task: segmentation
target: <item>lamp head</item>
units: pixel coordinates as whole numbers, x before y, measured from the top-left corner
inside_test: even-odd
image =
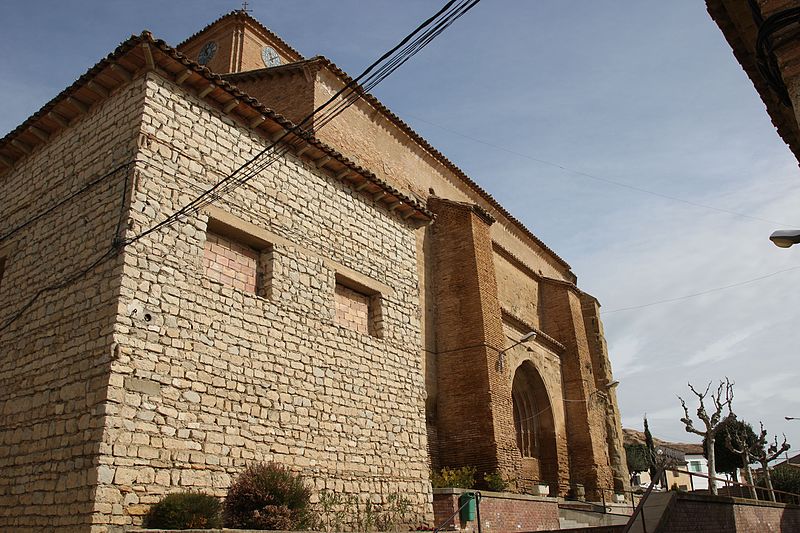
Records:
[[[788,248],[795,244],[800,243],[800,230],[776,230],[770,236],[770,240],[777,246],[783,248]]]
[[[534,339],[537,335],[536,331],[531,331],[523,336],[520,340],[519,343],[524,343]]]

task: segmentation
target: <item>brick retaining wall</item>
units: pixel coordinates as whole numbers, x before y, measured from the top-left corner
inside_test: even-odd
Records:
[[[758,532],[787,533],[800,531],[800,506],[768,502],[759,502],[729,497],[692,494],[679,494],[672,502],[659,529],[659,533],[693,533],[700,531],[707,533],[747,533]]]
[[[557,530],[559,526],[558,502],[556,498],[481,491],[480,514],[482,531],[490,532],[523,531],[540,531]],[[458,502],[460,495],[468,491],[467,489],[434,489],[433,503],[435,522],[437,527],[442,525],[448,517],[458,509]],[[462,523],[458,514],[442,529],[451,529],[455,526],[472,531],[477,524],[473,521]]]

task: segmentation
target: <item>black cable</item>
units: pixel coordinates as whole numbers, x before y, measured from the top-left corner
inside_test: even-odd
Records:
[[[280,152],[266,162],[259,163],[255,168],[248,169],[260,158],[272,150],[291,133],[304,138],[310,138],[310,134],[301,127],[322,110],[338,99],[340,95],[350,91],[362,78],[367,77],[373,69],[412,39],[419,32],[438,18],[442,13],[446,13],[456,1],[451,0],[433,16],[429,18],[408,35],[397,45],[374,62],[359,75],[334,94],[329,100],[319,106],[296,125],[291,128],[249,160],[245,162],[225,178],[183,207],[155,225],[133,237],[125,240],[123,244],[133,243],[150,234],[176,222],[186,215],[199,211],[203,207],[229,193],[248,181],[286,152]],[[422,37],[415,39],[416,47],[413,51],[406,48],[400,55],[405,57],[389,71],[380,70],[379,78],[373,87],[420,50],[465,13],[476,5],[481,0],[463,0],[453,11],[436,24],[434,33],[425,32]],[[243,177],[238,175],[247,170]],[[396,57],[390,61],[394,64]],[[345,109],[341,107],[339,114]]]
[[[756,65],[761,75],[774,91],[781,102],[788,107],[792,107],[791,99],[783,79],[773,46],[772,35],[794,24],[800,23],[800,7],[794,7],[775,13],[762,20],[758,26],[758,32],[755,45],[757,58]],[[760,11],[751,2],[750,6],[753,12],[754,20],[758,21],[761,17]]]
[[[89,182],[71,194],[29,219],[4,233],[0,237],[0,243],[6,240],[26,227],[50,213],[66,203],[87,191],[116,173],[132,164],[135,160],[121,164],[110,171]]]
[[[481,0],[463,0],[453,11],[449,12],[456,0],[450,0],[435,14],[422,23],[395,46],[370,65],[365,70],[308,115],[299,123],[291,127],[275,140],[224,178],[183,207],[170,215],[164,220],[131,238],[121,239],[116,233],[111,248],[88,266],[61,281],[39,290],[23,307],[8,318],[0,327],[0,332],[6,329],[37,301],[42,294],[65,287],[76,281],[121,252],[123,248],[162,228],[173,224],[184,216],[196,211],[243,185],[289,150],[288,143],[284,144],[264,162],[257,164],[255,169],[251,169],[243,176],[236,176],[249,168],[260,158],[275,148],[291,134],[310,140],[313,136],[301,126],[310,121],[314,116],[337,100],[340,96],[356,87],[361,79],[367,77],[372,80],[370,87],[377,85],[425,46],[460,17],[475,6]],[[377,78],[369,75],[375,68],[402,47],[400,58],[391,59],[391,69],[378,69]],[[425,31],[422,36],[412,40],[420,32],[439,18],[444,13],[448,14],[435,25],[435,32]],[[127,192],[127,178],[122,206],[124,210],[124,199]],[[116,225],[119,232],[122,216]],[[11,232],[16,233],[20,228],[16,228]],[[341,108],[336,115],[340,113],[346,108]],[[34,219],[41,218],[44,213]],[[359,92],[359,98],[364,95]],[[33,220],[24,223],[30,224]]]

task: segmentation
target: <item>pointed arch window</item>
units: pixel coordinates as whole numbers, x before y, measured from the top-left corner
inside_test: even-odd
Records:
[[[540,438],[539,421],[540,410],[535,397],[533,384],[524,369],[520,368],[515,375],[512,387],[513,412],[517,443],[519,449],[523,457],[539,457]]]

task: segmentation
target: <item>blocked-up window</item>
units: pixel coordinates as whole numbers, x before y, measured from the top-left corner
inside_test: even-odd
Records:
[[[259,252],[244,244],[214,233],[209,232],[206,236],[204,255],[204,264],[206,275],[211,279],[228,286],[248,292],[256,293],[258,282],[258,274]]]
[[[380,294],[357,286],[337,276],[335,291],[336,323],[340,325],[363,334],[367,334],[380,337],[382,333],[382,319]]]

